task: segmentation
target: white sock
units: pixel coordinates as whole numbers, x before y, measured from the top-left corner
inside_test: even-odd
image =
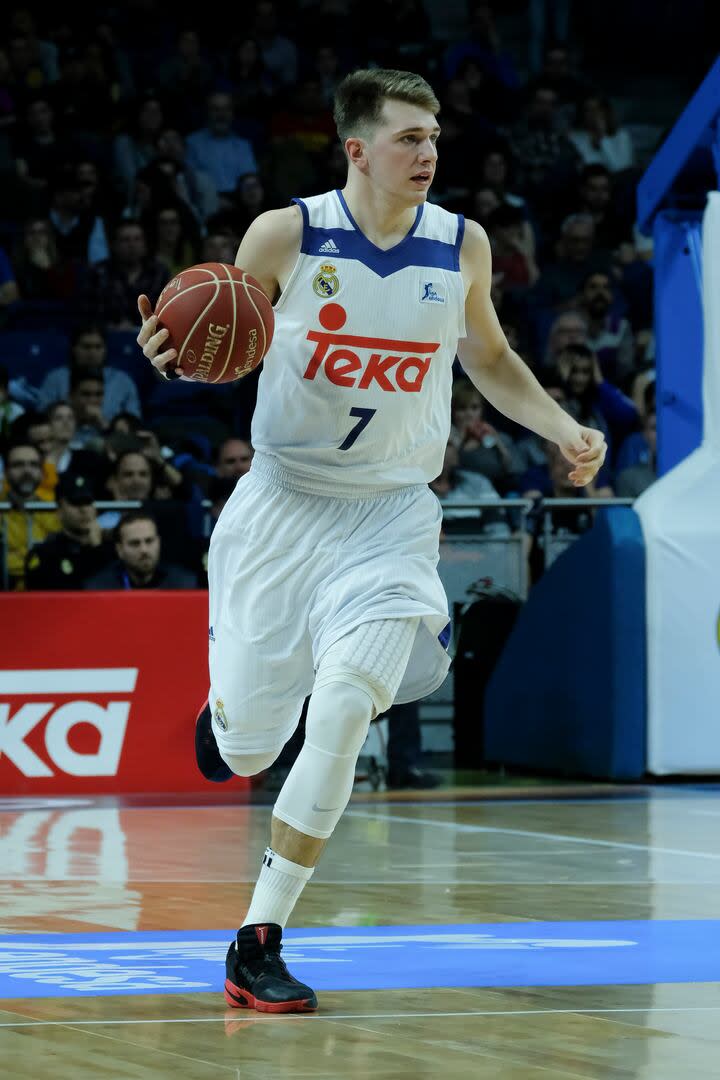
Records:
[[[314,867],[306,867],[290,861],[279,855],[268,846],[264,854],[260,873],[245,920],[242,925],[275,923],[284,928],[297,901],[305,885],[314,872]]]

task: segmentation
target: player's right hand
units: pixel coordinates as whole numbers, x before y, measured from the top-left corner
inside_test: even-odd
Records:
[[[142,326],[136,339],[142,349],[145,356],[159,372],[167,378],[174,378],[182,375],[182,369],[172,364],[177,358],[177,352],[174,348],[160,352],[170,333],[165,329],[158,329],[158,318],[153,313],[152,306],[148,297],[143,294],[138,297],[138,308],[142,321]]]

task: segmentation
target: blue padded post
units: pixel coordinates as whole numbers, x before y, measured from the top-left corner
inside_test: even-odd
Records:
[[[631,508],[610,508],[599,511],[595,526],[558,558],[533,588],[487,686],[485,697],[485,749],[487,761],[569,775],[614,779],[636,779],[644,775],[646,759],[646,689],[645,552],[639,520]]]
[[[685,458],[701,444],[703,429],[702,374],[703,362],[703,313],[700,275],[701,245],[700,228],[702,215],[698,213],[666,211],[656,216],[654,230],[655,256],[655,293],[654,300],[656,344],[658,442],[658,475],[663,475]]]

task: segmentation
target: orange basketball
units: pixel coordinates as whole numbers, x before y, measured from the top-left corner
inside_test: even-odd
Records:
[[[177,364],[188,378],[205,383],[226,383],[242,378],[261,362],[271,344],[274,328],[274,312],[270,301],[256,280],[240,268],[222,263],[205,263],[190,267],[176,275],[162,290],[155,309],[160,328],[169,330],[169,339],[161,347],[177,349]]]

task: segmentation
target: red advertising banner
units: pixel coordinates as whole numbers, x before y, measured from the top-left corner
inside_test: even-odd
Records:
[[[0,595],[0,792],[4,794],[41,795],[208,791],[215,787],[196,770],[193,744],[195,715],[208,690],[207,652],[208,648],[207,595],[206,591],[64,592]],[[228,784],[245,786],[247,781],[238,779]]]

